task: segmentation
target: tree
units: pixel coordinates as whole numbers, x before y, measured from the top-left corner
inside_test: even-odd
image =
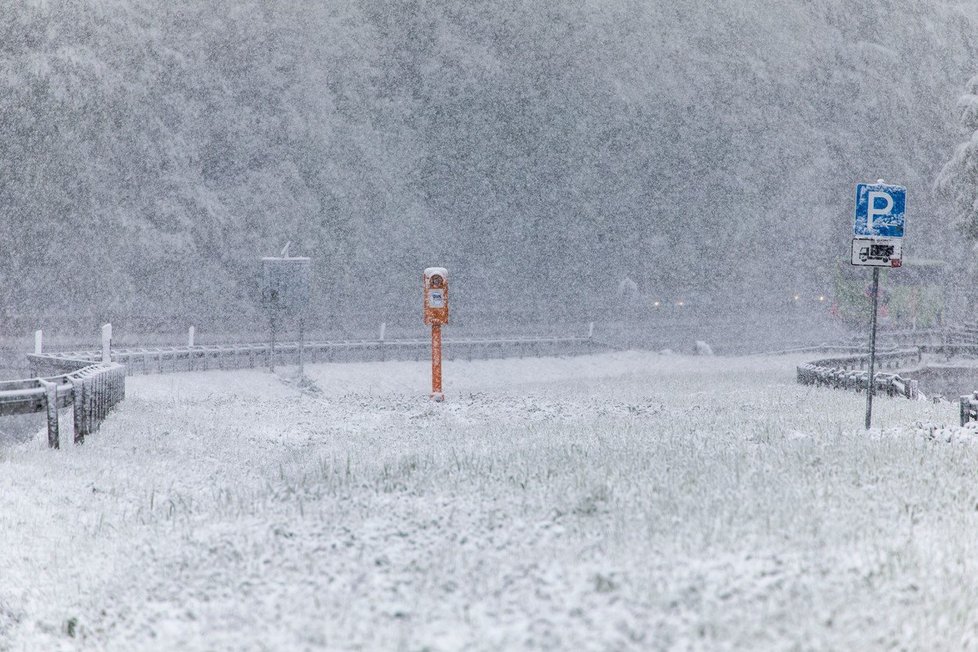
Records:
[[[970,135],[966,141],[957,146],[952,157],[943,168],[937,180],[937,188],[949,199],[953,209],[953,224],[964,233],[969,240],[978,242],[978,74],[969,80],[965,88],[965,93],[957,100],[960,111],[960,122]]]

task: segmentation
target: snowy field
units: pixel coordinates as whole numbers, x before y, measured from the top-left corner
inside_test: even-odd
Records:
[[[447,403],[426,401],[427,366],[414,362],[319,365],[308,370],[315,385],[300,393],[288,380],[261,372],[209,372],[129,379],[129,397],[85,445],[52,453],[37,439],[0,449],[0,650],[339,650],[978,649],[978,439],[971,430],[933,428],[957,420],[956,405],[879,399],[878,432],[862,432],[863,396],[794,384],[795,357],[707,359],[620,352],[579,358],[449,362],[445,369]]]

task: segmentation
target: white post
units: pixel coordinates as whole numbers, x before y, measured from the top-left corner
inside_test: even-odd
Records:
[[[380,343],[385,341],[386,323],[387,322],[382,322],[380,326],[379,333],[379,339]]]
[[[110,323],[103,325],[101,330],[102,338],[102,362],[111,362],[111,349],[112,327]]]
[[[188,330],[188,347],[193,347],[195,344],[195,326],[191,325]]]
[[[588,337],[589,339],[593,339],[594,329],[595,324],[592,320],[589,324],[588,333]]]
[[[42,352],[43,344],[43,330],[36,330],[34,336],[34,354],[39,356]]]

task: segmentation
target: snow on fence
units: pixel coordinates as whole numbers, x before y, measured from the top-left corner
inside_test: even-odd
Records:
[[[801,384],[822,386],[859,391],[865,390],[868,382],[868,367],[869,355],[864,353],[854,353],[849,355],[823,359],[802,364],[797,367],[797,381]],[[896,373],[874,372],[874,386],[877,393],[893,396],[902,396],[914,400],[919,396],[918,381],[904,378]],[[922,350],[918,347],[876,353],[876,360],[880,369],[901,367],[909,363],[915,364],[921,362]]]
[[[32,379],[0,382],[0,416],[47,412],[48,445],[53,448],[60,448],[59,410],[72,407],[74,442],[79,443],[98,429],[111,408],[125,397],[125,376],[137,373],[159,373],[196,370],[250,368],[269,365],[271,355],[281,362],[300,355],[300,351],[317,361],[354,358],[386,360],[390,357],[425,358],[430,342],[426,339],[386,340],[383,328],[378,340],[352,340],[300,343],[296,342],[277,343],[273,352],[267,344],[193,345],[193,327],[188,334],[188,345],[180,347],[153,347],[111,348],[111,327],[107,324],[103,329],[102,350],[42,353],[42,332],[36,331],[34,353],[27,356]],[[515,353],[520,356],[586,352],[597,346],[590,331],[587,337],[522,337],[454,339],[445,341],[447,357],[486,358]]]
[[[978,421],[978,390],[971,394],[960,397],[960,425],[964,426],[971,421]]]
[[[128,375],[214,369],[256,368],[268,366],[272,353],[267,343],[246,344],[113,348],[110,353],[111,361],[124,365]],[[599,345],[590,337],[565,337],[536,336],[530,337],[447,339],[444,343],[446,357],[468,359],[498,357],[505,355],[551,355],[589,352]],[[301,345],[305,356],[313,361],[412,359],[424,359],[429,353],[430,339],[397,340],[385,339],[308,342]],[[48,374],[52,360],[72,359],[95,362],[102,359],[102,351],[88,350],[44,355],[27,355],[33,375]],[[281,365],[299,359],[299,342],[276,342],[274,349],[275,362]]]
[[[0,382],[0,416],[46,412],[49,447],[60,448],[60,433],[59,410],[72,407],[73,425],[73,440],[77,443],[84,441],[85,437],[97,431],[109,411],[125,397],[125,369],[123,365],[113,362],[103,363],[57,355],[40,355],[28,356],[35,359],[35,369],[44,371],[43,377],[36,377],[31,379]]]

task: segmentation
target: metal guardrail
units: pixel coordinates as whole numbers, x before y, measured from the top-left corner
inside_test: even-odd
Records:
[[[799,384],[821,386],[858,391],[864,391],[868,383],[868,354],[859,353],[849,355],[823,359],[801,364],[797,368],[797,380]],[[915,400],[919,395],[918,381],[912,379],[904,378],[895,373],[875,372],[873,381],[876,392],[892,396],[901,396]],[[882,369],[887,367],[894,368],[901,366],[907,362],[920,363],[922,350],[918,347],[876,353],[876,359]]]
[[[109,411],[125,397],[125,366],[112,362],[104,363],[65,357],[51,356],[45,365],[51,375],[31,379],[0,382],[0,416],[46,412],[48,443],[51,448],[60,448],[60,429],[59,410],[71,407],[73,420],[73,440],[77,443],[83,442],[85,437],[97,431]]]
[[[978,391],[971,394],[960,397],[960,425],[964,426],[971,421],[978,421]]]
[[[216,369],[256,368],[270,364],[271,351],[267,343],[121,348],[111,350],[111,360],[124,366],[128,375]],[[589,337],[559,337],[540,336],[532,337],[446,339],[443,344],[446,358],[484,358],[511,353],[519,355],[539,355],[590,351],[601,345]],[[354,358],[359,360],[424,359],[431,344],[429,339],[387,340],[308,341],[302,345],[302,354],[307,362],[334,361]],[[47,375],[69,360],[94,362],[102,359],[102,351],[87,350],[26,356],[33,375]],[[298,359],[300,352],[300,342],[285,342],[274,345],[275,364],[288,364]]]
[[[236,344],[172,347],[134,347],[111,350],[109,362],[102,362],[103,352],[91,350],[32,354],[27,356],[33,379],[0,382],[0,416],[46,412],[49,447],[60,448],[60,429],[59,410],[72,408],[74,442],[83,442],[86,436],[98,430],[108,411],[125,397],[125,376],[137,373],[159,373],[194,370],[252,368],[271,362],[272,352],[267,344]],[[346,354],[379,359],[424,356],[430,343],[427,339],[405,340],[349,340],[301,343],[289,342],[276,344],[274,352],[275,361],[283,365],[302,354],[312,361],[333,360]],[[493,352],[538,355],[545,353],[582,352],[599,345],[590,337],[539,337],[481,338],[445,340],[446,357],[492,357]]]

